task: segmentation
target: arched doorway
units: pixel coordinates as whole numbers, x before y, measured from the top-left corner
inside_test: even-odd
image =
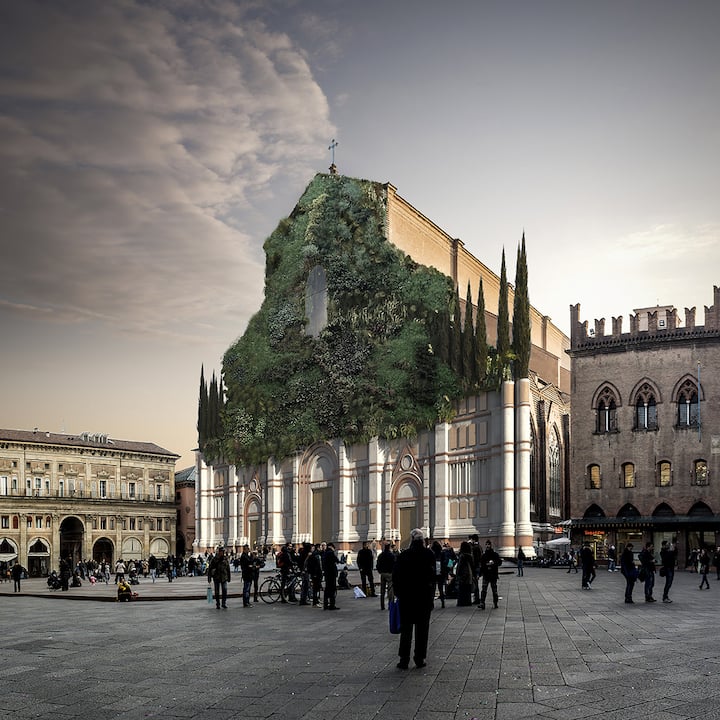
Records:
[[[68,517],[63,520],[60,526],[60,558],[69,559],[73,568],[82,558],[82,552],[84,533],[84,527],[81,521],[76,517]]]
[[[114,544],[107,538],[100,538],[94,543],[92,552],[94,562],[101,563],[104,561],[112,565],[114,564]]]
[[[28,564],[27,569],[30,577],[44,577],[48,575],[49,569],[50,557],[49,546],[42,539],[38,539],[31,544],[28,550]]]
[[[396,511],[395,515],[400,537],[400,543],[403,548],[408,546],[410,541],[410,533],[412,529],[422,526],[422,518],[420,498],[420,490],[416,481],[413,477],[407,477],[399,480],[394,498]]]
[[[246,506],[246,534],[249,546],[253,549],[257,549],[260,533],[260,527],[261,509],[259,496],[251,496],[248,500]]]

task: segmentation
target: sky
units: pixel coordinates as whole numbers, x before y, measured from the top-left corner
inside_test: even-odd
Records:
[[[697,308],[699,325],[720,281],[720,162],[720,3],[712,1],[557,1],[297,0],[2,0],[0,15],[0,428],[103,432],[115,438],[156,443],[180,455],[177,470],[193,464],[200,371],[221,373],[222,356],[263,302],[264,240],[290,211],[315,173],[328,171],[332,139],[339,173],[393,184],[401,195],[498,273],[504,247],[512,282],[517,244],[526,233],[530,302],[569,335],[569,305],[581,303],[581,320],[623,315],[655,304]]]

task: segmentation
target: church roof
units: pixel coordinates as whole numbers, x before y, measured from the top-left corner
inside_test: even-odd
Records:
[[[175,473],[175,486],[176,488],[182,485],[194,487],[196,483],[197,471],[195,466],[190,466],[192,467],[185,468]]]
[[[0,443],[11,442],[33,445],[54,445],[83,448],[105,448],[109,450],[137,452],[176,458],[180,456],[153,443],[116,439],[112,439],[104,434],[83,433],[76,435],[44,431],[37,429],[30,431],[22,430],[0,429]]]

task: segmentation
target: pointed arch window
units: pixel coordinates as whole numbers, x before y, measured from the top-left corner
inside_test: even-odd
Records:
[[[597,405],[597,419],[596,432],[603,433],[617,432],[618,428],[617,423],[617,400],[612,390],[606,386],[601,392],[598,398]]]
[[[550,435],[548,451],[549,477],[549,514],[560,516],[561,506],[561,476],[560,445],[557,430],[553,430]]]
[[[694,382],[688,379],[683,383],[678,392],[677,400],[678,424],[679,427],[697,427],[699,419],[699,408],[697,387]]]
[[[635,406],[635,430],[658,430],[656,400],[653,392],[647,382],[640,390],[637,396]]]

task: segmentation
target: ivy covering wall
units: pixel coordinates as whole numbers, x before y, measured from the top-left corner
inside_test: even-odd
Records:
[[[499,376],[494,355],[485,344],[483,315],[481,346],[471,319],[461,318],[457,292],[450,278],[433,269],[418,264],[386,241],[386,189],[382,184],[335,175],[316,175],[288,219],[283,219],[265,243],[266,269],[264,302],[240,339],[227,350],[223,362],[225,404],[210,399],[202,378],[198,427],[207,429],[199,445],[209,460],[222,458],[237,464],[259,464],[271,456],[281,458],[320,439],[339,437],[350,443],[381,437],[412,437],[422,429],[451,418],[453,401],[464,393],[492,382]],[[326,325],[315,337],[307,331],[306,296],[308,277],[322,267],[326,284]],[[212,406],[218,407],[216,420],[201,417]]]

